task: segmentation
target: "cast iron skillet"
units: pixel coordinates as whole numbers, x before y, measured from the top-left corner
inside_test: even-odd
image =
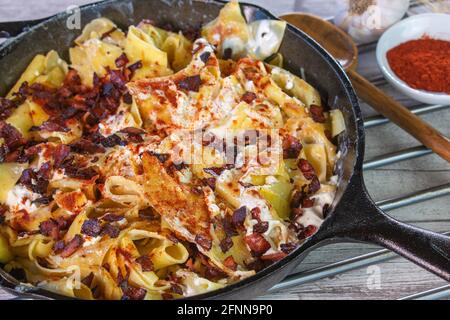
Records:
[[[445,236],[404,224],[391,218],[379,209],[370,198],[363,182],[362,171],[364,147],[364,132],[363,121],[355,93],[343,69],[323,48],[301,31],[289,25],[280,51],[285,58],[285,67],[298,75],[302,67],[309,82],[317,88],[327,97],[332,106],[343,111],[347,130],[339,137],[339,149],[342,155],[337,165],[339,180],[337,195],[326,220],[318,232],[294,252],[282,260],[261,271],[254,276],[220,290],[199,295],[195,299],[237,299],[250,298],[261,294],[287,276],[305,257],[313,249],[330,243],[356,241],[368,242],[386,247],[445,279],[450,282],[450,238]],[[108,17],[123,29],[144,19],[150,19],[159,24],[169,23],[181,29],[196,27],[217,17],[224,2],[218,1],[129,0],[123,1],[109,0],[103,2],[81,7],[82,25],[100,16]],[[68,56],[68,49],[81,30],[68,30],[66,23],[69,14],[62,13],[41,22],[0,46],[0,94],[5,94],[36,54],[55,49],[67,60]],[[254,5],[242,4],[243,11],[248,21],[277,18],[267,11]],[[12,23],[0,24],[0,29],[13,34],[25,26],[31,26],[35,22],[22,22],[18,24]],[[33,297],[67,298],[39,289],[32,289]],[[16,289],[17,281],[4,275],[1,284],[8,289]]]

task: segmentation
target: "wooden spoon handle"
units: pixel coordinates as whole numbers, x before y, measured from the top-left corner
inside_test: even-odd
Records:
[[[359,97],[370,105],[376,110],[406,131],[427,147],[449,162],[450,162],[450,140],[440,132],[414,114],[401,104],[394,100],[372,84],[366,79],[353,70],[348,70],[348,74],[351,79],[354,86]]]

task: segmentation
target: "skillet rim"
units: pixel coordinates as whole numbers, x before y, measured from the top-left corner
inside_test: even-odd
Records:
[[[356,131],[353,146],[347,147],[354,150],[354,159],[351,172],[347,179],[348,183],[342,190],[341,198],[335,204],[334,209],[325,220],[325,222],[336,215],[336,208],[344,195],[352,189],[350,186],[359,180],[362,182],[362,176],[361,174],[364,156],[365,136],[363,121],[358,99],[355,91],[348,76],[338,62],[319,44],[304,32],[288,23],[286,29],[293,32],[298,41],[303,41],[318,53],[318,55],[328,64],[328,68],[334,72],[341,83],[352,109],[353,114],[350,118],[354,121]],[[281,260],[278,261],[249,277],[227,286],[223,288],[190,297],[184,297],[176,300],[190,300],[219,299],[224,296],[253,284],[260,280],[270,277],[273,273],[282,269],[326,240],[319,237],[323,229],[324,223],[313,236],[309,238],[291,253]],[[0,46],[0,59],[10,53],[15,43],[19,43],[28,34],[43,27],[47,23],[70,15],[63,11],[47,18],[14,37],[3,42]],[[265,18],[273,20],[281,20],[266,9],[258,5],[239,1],[241,9],[247,8],[251,8],[265,16]],[[31,290],[30,293],[41,295],[52,298],[68,300],[80,300],[58,294],[36,287],[36,290]],[[79,6],[80,12],[94,8],[98,6],[107,6],[119,2],[119,0],[105,0],[98,2]],[[206,5],[224,5],[228,2],[224,0],[179,0],[182,1],[191,1],[200,2]],[[4,281],[0,279],[0,287]]]

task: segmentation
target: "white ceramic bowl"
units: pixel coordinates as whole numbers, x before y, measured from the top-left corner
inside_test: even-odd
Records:
[[[433,38],[450,41],[450,14],[445,14],[432,13],[416,15],[401,21],[390,28],[385,32],[378,42],[376,55],[378,63],[386,79],[396,88],[406,95],[412,98],[427,104],[450,104],[450,95],[443,93],[435,93],[427,91],[413,89],[400,79],[396,75],[390,67],[387,58],[387,52],[400,44],[412,40],[419,39],[425,34]]]

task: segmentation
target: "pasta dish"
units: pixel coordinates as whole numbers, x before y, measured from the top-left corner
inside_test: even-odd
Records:
[[[337,181],[334,170],[337,157],[335,138],[345,130],[342,114],[323,103],[318,91],[303,79],[283,69],[283,58],[279,51],[287,24],[281,21],[262,20],[247,23],[236,0],[223,7],[218,17],[198,30],[179,31],[170,26],[157,26],[147,19],[123,32],[108,18],[98,18],[87,24],[69,52],[70,63],[63,60],[55,50],[36,56],[7,95],[0,100],[0,262],[5,270],[24,282],[66,296],[84,299],[176,299],[219,289],[250,276],[290,254],[319,228],[335,196]]]

